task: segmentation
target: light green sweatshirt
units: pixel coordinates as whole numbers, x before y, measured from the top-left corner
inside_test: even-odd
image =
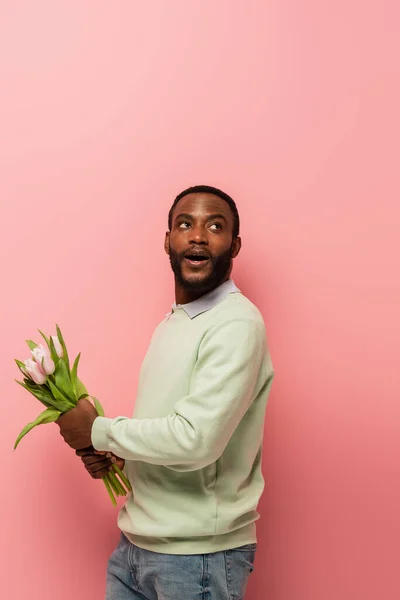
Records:
[[[126,471],[133,489],[119,515],[118,522],[120,528],[133,543],[144,549],[169,554],[201,554],[229,549],[256,541],[257,506],[264,486],[261,468],[263,428],[266,405],[273,377],[273,368],[267,348],[264,323],[259,311],[229,280],[210,294],[183,307],[176,305],[156,329],[142,366],[133,418],[119,417],[115,419],[98,417],[93,424],[92,441],[95,449],[112,452],[126,460]]]

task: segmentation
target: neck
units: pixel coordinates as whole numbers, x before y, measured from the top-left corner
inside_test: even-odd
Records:
[[[214,289],[229,279],[230,275],[229,272],[218,284],[213,287],[209,289],[198,291],[200,290],[190,290],[184,288],[175,280],[175,300],[176,304],[187,304],[198,299],[207,293],[211,292]]]

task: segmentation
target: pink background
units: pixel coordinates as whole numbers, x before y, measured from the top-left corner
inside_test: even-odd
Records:
[[[1,597],[13,599],[98,600],[103,597],[105,563],[117,540],[116,515],[100,483],[92,482],[51,425],[33,431],[13,454],[13,441],[24,424],[38,415],[40,404],[12,381],[18,374],[12,358],[26,358],[24,338],[37,338],[36,327],[51,332],[55,321],[61,325],[72,353],[83,352],[81,375],[90,390],[102,400],[109,415],[131,414],[140,363],[154,327],[173,302],[172,274],[163,247],[167,211],[176,193],[190,184],[206,183],[223,187],[236,198],[242,218],[243,250],[235,265],[235,281],[263,311],[277,375],[267,414],[264,469],[268,485],[261,505],[257,567],[249,588],[248,600],[396,600],[400,597],[399,554],[400,525],[399,242],[399,112],[400,102],[399,5],[397,1],[237,0],[100,2],[92,0],[0,1],[0,78],[1,434]]]

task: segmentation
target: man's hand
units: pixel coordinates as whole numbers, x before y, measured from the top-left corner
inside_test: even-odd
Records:
[[[91,446],[91,433],[93,422],[99,416],[91,402],[86,399],[81,399],[74,408],[59,417],[60,418],[56,421],[60,428],[60,432],[66,443],[75,450],[87,448]]]
[[[92,446],[81,450],[76,450],[76,454],[80,457],[87,471],[88,471],[92,478],[97,479],[101,479],[106,476],[111,468],[113,463],[117,464],[121,470],[124,468],[125,460],[117,457],[113,454],[109,452],[96,451]]]

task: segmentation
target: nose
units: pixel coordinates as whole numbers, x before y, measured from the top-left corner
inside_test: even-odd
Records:
[[[203,244],[207,245],[208,243],[208,238],[207,233],[205,228],[200,226],[193,226],[190,231],[190,238],[189,242],[193,244]]]

